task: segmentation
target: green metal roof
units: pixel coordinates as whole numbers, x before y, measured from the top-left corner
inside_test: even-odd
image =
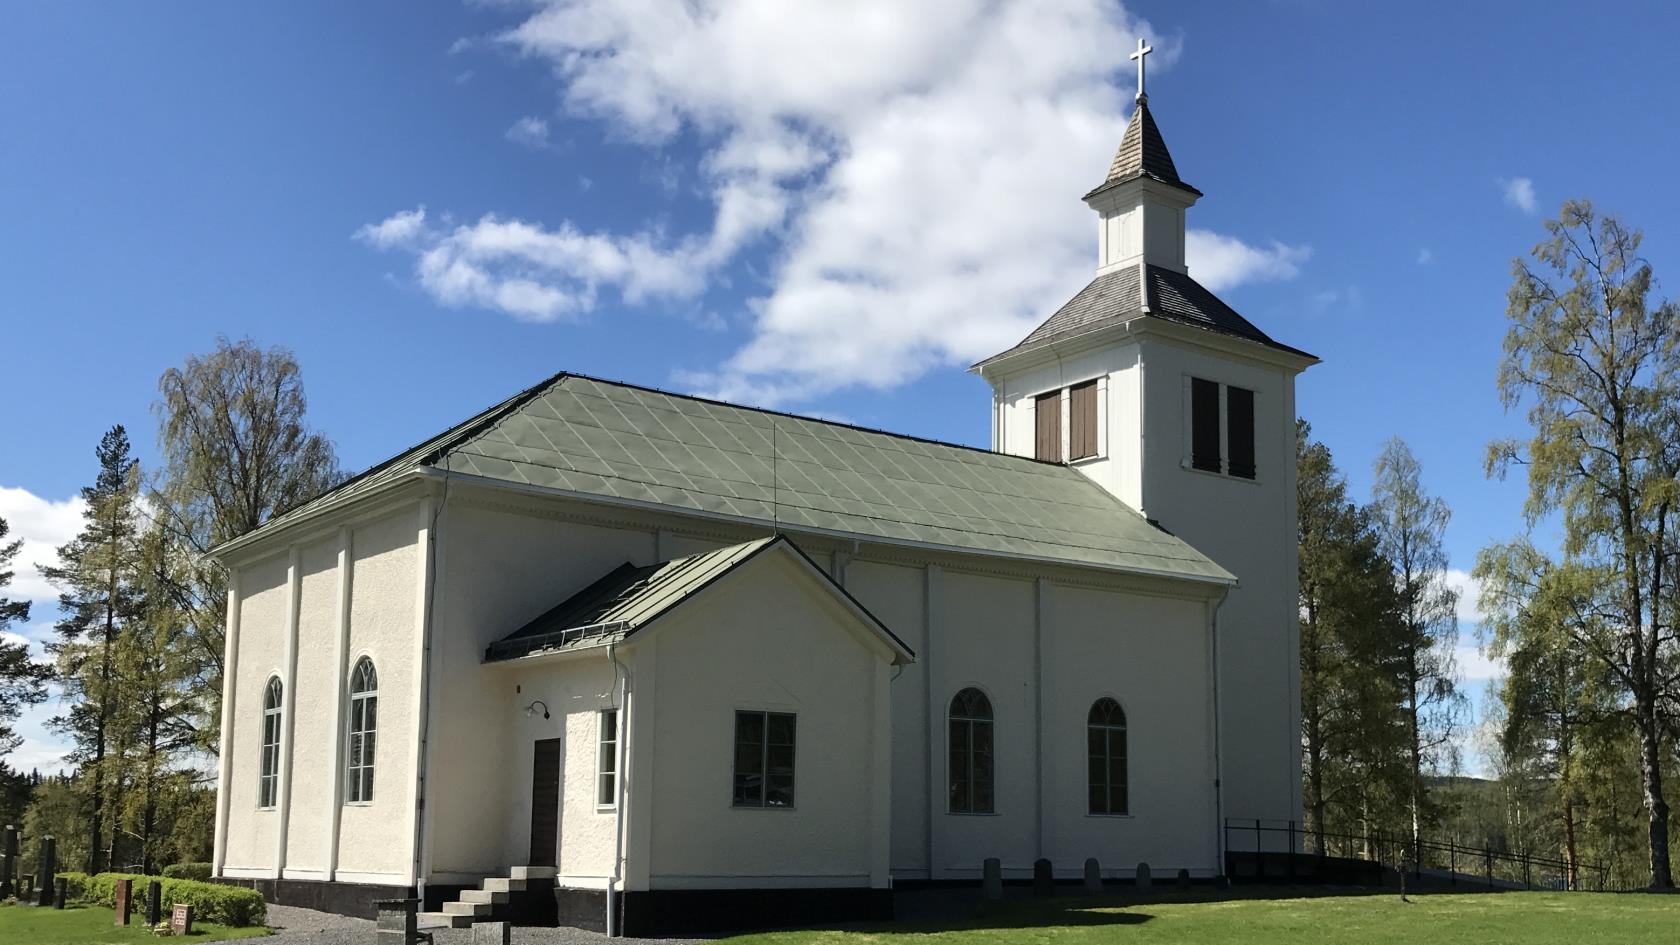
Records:
[[[627,562],[486,649],[485,662],[494,662],[621,642],[703,589],[769,549],[784,545],[833,593],[845,600],[899,654],[898,661],[908,662],[914,655],[905,644],[784,536],[777,535],[640,568]]]
[[[563,373],[527,390],[264,525],[260,533],[425,467],[546,490],[775,526],[793,532],[819,533],[1229,583],[1233,576],[1188,544],[1151,523],[1081,473],[1067,466]]]

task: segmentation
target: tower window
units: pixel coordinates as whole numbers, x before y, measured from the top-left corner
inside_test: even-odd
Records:
[[[1222,465],[1219,406],[1219,383],[1198,378],[1192,378],[1190,396],[1191,430],[1191,464],[1193,468],[1217,473],[1222,471]]]
[[[1097,382],[1093,380],[1069,388],[1069,415],[1070,435],[1069,440],[1070,460],[1078,460],[1098,455],[1097,406]]]
[[[1058,463],[1062,460],[1061,437],[1061,391],[1058,390],[1039,395],[1035,399],[1036,429],[1035,458]]]
[[[1229,454],[1229,473],[1233,476],[1249,479],[1255,479],[1254,393],[1250,390],[1229,385],[1226,389],[1226,405]]]
[[[1189,443],[1187,463],[1191,468],[1252,480],[1256,477],[1255,395],[1252,390],[1200,378],[1189,378],[1187,432]]]

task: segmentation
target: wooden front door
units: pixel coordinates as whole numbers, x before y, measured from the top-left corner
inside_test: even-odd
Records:
[[[557,866],[556,853],[558,840],[559,786],[561,763],[561,739],[545,739],[534,742],[532,789],[531,840],[528,864],[534,866]]]

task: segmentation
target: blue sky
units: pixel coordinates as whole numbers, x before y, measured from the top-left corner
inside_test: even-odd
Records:
[[[1478,547],[1521,531],[1522,486],[1483,478],[1485,441],[1522,429],[1493,391],[1510,260],[1540,239],[1540,221],[1566,197],[1584,196],[1644,227],[1658,276],[1679,266],[1680,185],[1671,171],[1680,136],[1670,49],[1680,11],[1637,2],[1610,19],[1559,4],[1111,3],[1071,0],[1012,5],[936,0],[915,4],[704,3],[701,17],[662,4],[573,0],[540,4],[13,5],[0,15],[0,302],[7,356],[0,380],[0,509],[37,559],[76,528],[73,494],[93,476],[92,450],[104,428],[123,422],[151,460],[157,375],[224,334],[292,348],[304,366],[313,422],[334,439],[348,467],[361,468],[560,368],[778,406],[982,446],[988,434],[987,391],[963,366],[1012,342],[1084,284],[1095,261],[1094,226],[1079,197],[1099,180],[1122,131],[1135,77],[1126,55],[1141,32],[1151,40],[1149,98],[1182,175],[1208,195],[1192,212],[1191,271],[1273,336],[1325,359],[1300,379],[1299,406],[1363,496],[1382,441],[1404,436],[1455,513],[1448,540],[1455,567],[1468,568]],[[56,750],[40,724],[51,707],[27,718],[18,763],[50,765]],[[44,587],[26,565],[17,587],[42,599],[23,635],[41,639],[54,615]]]

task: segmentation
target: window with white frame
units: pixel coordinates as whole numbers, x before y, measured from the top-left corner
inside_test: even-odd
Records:
[[[979,689],[971,687],[961,690],[951,701],[949,713],[949,778],[948,809],[950,813],[973,814],[995,813],[993,754],[993,711],[988,697]]]
[[[597,807],[608,808],[616,806],[617,794],[617,777],[619,733],[619,714],[617,709],[606,709],[598,712],[597,785]]]
[[[364,656],[357,663],[352,673],[350,684],[350,707],[348,725],[346,783],[345,800],[350,803],[368,803],[373,800],[378,698],[376,673],[372,661]]]
[[[1087,716],[1089,814],[1121,815],[1129,812],[1127,776],[1127,730],[1125,712],[1115,699],[1106,697],[1096,700]]]
[[[270,678],[265,687],[263,704],[258,807],[266,809],[276,807],[278,795],[283,686],[280,679],[276,676]]]
[[[759,808],[792,808],[794,801],[794,778],[796,719],[795,714],[758,711],[737,711],[735,715],[735,748],[733,794],[733,806]]]

